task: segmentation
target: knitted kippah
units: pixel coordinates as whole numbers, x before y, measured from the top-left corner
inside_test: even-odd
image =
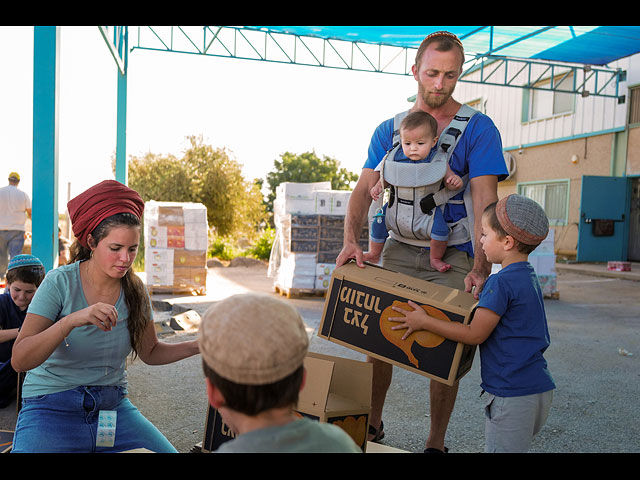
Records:
[[[33,266],[40,266],[45,267],[39,258],[29,254],[19,254],[11,259],[8,265],[8,270],[20,267]]]
[[[279,299],[263,294],[247,293],[228,297],[212,305],[205,314],[199,327],[198,340],[201,355],[205,363],[220,376],[235,383],[245,385],[266,385],[281,380],[295,372],[302,365],[308,349],[309,342],[305,326],[299,313],[294,307]]]
[[[512,194],[500,200],[496,206],[496,214],[499,222],[505,231],[515,239],[520,242],[527,245],[537,245],[545,239],[549,230],[549,224],[548,219],[544,211],[540,205],[534,201],[526,197],[516,194]]]

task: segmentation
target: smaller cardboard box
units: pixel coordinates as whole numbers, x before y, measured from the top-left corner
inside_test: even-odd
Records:
[[[206,256],[207,251],[203,251],[183,250],[178,249],[174,250],[173,261],[175,266],[194,267],[205,267],[207,259]]]
[[[145,263],[162,264],[169,265],[173,265],[174,261],[174,250],[170,249],[162,248],[147,248],[145,251]]]
[[[331,423],[340,427],[347,432],[359,447],[366,452],[367,442],[367,435],[371,410],[372,364],[366,362],[309,352],[304,363],[307,373],[305,385],[300,393],[297,411],[302,415],[322,422]]]
[[[331,284],[327,292],[321,324],[318,331],[320,337],[425,376],[448,385],[453,385],[470,370],[475,352],[475,347],[452,341],[427,331],[414,332],[407,339],[402,340],[405,330],[391,330],[397,323],[389,321],[388,317],[397,317],[402,315],[391,308],[394,304],[408,309],[408,299],[420,305],[431,315],[442,320],[469,324],[478,302],[471,294],[465,292],[418,279],[373,265],[368,265],[362,268],[352,262],[333,270]]]

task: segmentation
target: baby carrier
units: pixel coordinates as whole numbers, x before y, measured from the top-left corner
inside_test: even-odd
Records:
[[[472,241],[473,214],[468,186],[468,175],[462,176],[463,186],[457,190],[449,190],[444,187],[442,182],[450,158],[456,146],[471,118],[477,111],[464,104],[440,136],[436,153],[430,163],[394,162],[396,153],[402,148],[399,131],[401,121],[409,112],[399,113],[394,120],[394,131],[393,146],[381,161],[380,175],[390,186],[389,199],[386,212],[386,225],[391,237],[401,242],[419,246],[429,246],[433,221],[433,212],[436,207],[443,210],[446,203],[465,203],[467,216],[459,221],[449,224],[449,245],[457,245]],[[453,197],[464,191],[464,200],[449,200]]]

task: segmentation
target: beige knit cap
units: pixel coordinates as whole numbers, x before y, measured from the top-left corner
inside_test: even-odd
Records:
[[[544,211],[540,205],[534,201],[521,195],[513,194],[500,200],[496,206],[496,214],[499,222],[505,231],[515,239],[520,242],[527,245],[537,245],[545,239],[549,231],[549,224],[548,219]]]
[[[305,327],[299,312],[292,306],[279,299],[265,294],[249,293],[235,295],[218,302],[211,306],[204,315],[199,328],[198,341],[202,357],[206,364],[222,377],[235,383],[246,385],[263,385],[276,382],[291,374],[302,365],[308,349],[309,341]]]

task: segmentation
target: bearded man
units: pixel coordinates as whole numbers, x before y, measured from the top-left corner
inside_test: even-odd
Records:
[[[467,178],[468,202],[463,201],[464,194],[460,193],[449,200],[444,207],[445,220],[452,226],[466,220],[469,236],[468,241],[448,247],[442,260],[452,266],[447,272],[440,272],[430,266],[428,241],[422,242],[396,235],[387,239],[382,255],[382,264],[384,268],[443,285],[473,293],[477,298],[492,269],[480,247],[474,251],[474,244],[480,245],[481,215],[486,206],[497,200],[497,182],[507,177],[500,134],[491,119],[482,113],[474,110],[448,163],[455,174]],[[460,39],[448,32],[435,32],[424,39],[418,50],[412,72],[418,86],[416,101],[410,111],[423,110],[437,119],[439,137],[445,132],[454,118],[459,117],[462,105],[452,97],[464,63],[464,49]],[[357,244],[371,204],[370,190],[378,182],[380,174],[376,168],[394,143],[394,117],[380,124],[373,134],[368,151],[368,156],[357,184],[351,195],[346,216],[343,248],[336,261],[338,267],[353,258],[360,267],[364,267],[367,256]],[[430,427],[425,446],[425,453],[446,452],[445,435],[458,391],[458,385],[450,386],[431,380],[430,387]],[[391,383],[392,364],[368,357],[373,364],[373,380],[371,425],[369,439],[376,442],[384,436],[382,413],[387,391]]]

